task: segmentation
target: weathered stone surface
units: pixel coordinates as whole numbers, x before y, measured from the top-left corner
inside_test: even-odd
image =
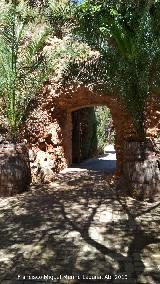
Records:
[[[31,174],[30,170],[29,159],[28,150],[26,146],[21,144],[0,144],[0,196],[11,196],[18,193],[21,193],[27,190],[30,184],[31,180]]]
[[[33,180],[34,182],[38,180],[44,183],[49,183],[47,182],[53,181],[54,177],[55,167],[55,156],[50,156],[49,152],[47,152],[40,150],[38,151],[34,150],[30,150],[29,152],[30,156],[31,172],[32,172]]]
[[[151,94],[148,99],[146,104],[145,111],[144,116],[145,114],[145,126],[146,132],[148,137],[157,138],[158,134],[160,139],[160,95],[159,93],[155,94],[157,93],[153,94]]]
[[[123,185],[128,191],[132,196],[140,200],[148,199],[149,201],[153,201],[160,192],[160,168],[159,164],[160,152],[156,154],[154,149],[154,145],[149,141],[143,142],[125,142],[124,145],[123,171],[123,179],[124,177]]]

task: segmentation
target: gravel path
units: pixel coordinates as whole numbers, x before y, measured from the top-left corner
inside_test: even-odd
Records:
[[[159,223],[160,209],[158,203],[151,204],[138,202],[133,199],[124,196],[120,198],[118,193],[114,187],[114,180],[104,173],[89,171],[78,171],[58,174],[56,181],[50,185],[39,185],[33,186],[29,192],[13,197],[0,199],[0,283],[4,284],[57,283],[63,284],[110,283],[124,283],[128,284],[141,283],[160,283],[159,230]]]

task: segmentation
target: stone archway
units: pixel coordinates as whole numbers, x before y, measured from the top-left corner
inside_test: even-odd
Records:
[[[51,179],[54,172],[58,172],[71,164],[72,160],[71,134],[72,124],[71,115],[72,111],[85,107],[100,106],[106,106],[110,109],[116,134],[115,137],[115,146],[117,158],[117,174],[121,173],[123,157],[123,144],[125,139],[132,138],[136,138],[136,133],[131,119],[129,115],[113,96],[109,94],[100,94],[94,92],[87,87],[81,85],[77,86],[70,86],[66,88],[56,88],[51,84],[46,86],[45,87],[40,95],[39,94],[31,104],[29,109],[29,113],[24,126],[21,130],[22,138],[26,139],[30,148],[31,160],[33,171],[33,175],[39,176],[42,181],[47,177],[47,179]]]

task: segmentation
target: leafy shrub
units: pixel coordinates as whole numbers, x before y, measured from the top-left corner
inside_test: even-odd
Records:
[[[102,153],[104,152],[104,148],[107,144],[114,143],[114,131],[112,131],[111,127],[113,127],[113,124],[111,115],[110,111],[107,107],[103,106],[99,106],[95,108],[96,121],[97,127],[97,139],[98,143],[97,148],[98,153]]]

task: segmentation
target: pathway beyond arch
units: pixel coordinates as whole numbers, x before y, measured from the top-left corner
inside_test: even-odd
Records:
[[[113,145],[107,145],[104,150],[104,154],[87,160],[78,164],[72,164],[72,166],[65,169],[60,172],[60,173],[64,173],[78,171],[85,171],[85,170],[89,171],[100,172],[104,172],[108,174],[111,174],[115,172],[116,168],[116,153]]]

